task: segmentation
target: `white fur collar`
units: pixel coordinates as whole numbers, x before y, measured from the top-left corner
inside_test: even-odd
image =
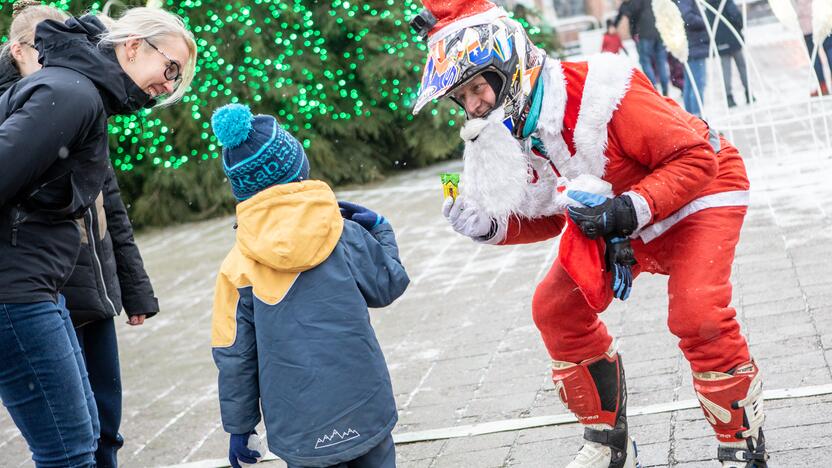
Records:
[[[538,122],[537,131],[551,160],[563,176],[571,179],[583,174],[588,174],[598,177],[604,177],[607,160],[605,153],[608,140],[607,135],[607,126],[619,104],[629,88],[633,67],[626,58],[612,54],[600,54],[588,60],[588,72],[584,86],[578,118],[574,134],[575,154],[571,156],[561,134],[566,102],[566,83],[561,63],[550,59],[544,71],[544,95],[543,108]]]

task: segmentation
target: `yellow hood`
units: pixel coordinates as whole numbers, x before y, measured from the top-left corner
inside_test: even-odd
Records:
[[[332,252],[339,240],[343,229],[343,222],[334,193],[326,183],[313,180],[274,186],[237,205],[237,246],[243,255],[259,263],[278,271],[299,272],[308,270],[322,263]]]

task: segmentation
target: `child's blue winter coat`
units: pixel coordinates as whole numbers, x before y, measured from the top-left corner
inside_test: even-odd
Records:
[[[368,307],[386,307],[402,294],[410,281],[399,260],[393,229],[386,222],[369,232],[356,223],[342,220],[334,194],[326,184],[317,180],[274,186],[237,205],[237,241],[223,263],[217,280],[212,329],[213,357],[219,369],[219,395],[224,429],[230,433],[247,433],[261,421],[261,408],[267,431],[269,449],[289,463],[305,466],[333,466],[360,456],[381,442],[392,430],[398,418],[387,366],[369,319]]]

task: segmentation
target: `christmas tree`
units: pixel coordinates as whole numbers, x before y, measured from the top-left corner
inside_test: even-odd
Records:
[[[196,0],[168,1],[160,6],[181,16],[196,37],[199,55],[195,80],[182,102],[167,109],[151,110],[111,120],[111,156],[126,198],[133,201],[133,218],[141,224],[159,224],[208,216],[227,211],[234,205],[217,160],[222,151],[209,126],[212,110],[231,101],[250,105],[254,112],[276,115],[283,126],[301,141],[310,159],[313,177],[336,183],[371,181],[394,169],[418,167],[450,157],[459,149],[458,131],[465,113],[445,101],[414,117],[410,112],[426,55],[426,45],[412,32],[407,22],[423,8],[417,0],[374,0],[355,2],[340,0],[262,0],[231,2]],[[50,3],[75,13],[101,10],[101,3],[63,1]],[[553,36],[529,27],[532,37],[551,49]],[[2,2],[3,30],[7,31],[12,2]],[[127,1],[123,6],[136,6],[142,3]]]

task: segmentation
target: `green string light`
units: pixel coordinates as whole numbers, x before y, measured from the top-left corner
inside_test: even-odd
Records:
[[[220,156],[221,146],[210,130],[210,118],[214,109],[230,102],[244,102],[258,112],[276,115],[314,157],[316,142],[326,140],[337,146],[338,136],[365,132],[369,139],[378,133],[378,122],[413,122],[409,110],[415,98],[427,47],[410,29],[407,22],[423,8],[418,0],[323,1],[301,0],[259,0],[204,6],[202,0],[167,0],[165,8],[181,16],[194,34],[199,51],[194,82],[180,103],[168,109],[143,110],[133,115],[111,118],[109,131],[114,165],[122,171],[131,171],[148,164],[171,169],[181,168],[189,161],[215,159]],[[433,119],[435,128],[455,126],[464,114],[448,105],[423,113],[418,119]],[[51,5],[74,12],[97,11],[104,5],[101,0],[89,3],[58,0]],[[1,25],[7,31],[13,0],[0,0]],[[145,2],[127,1],[131,7]],[[334,130],[336,124],[345,127]]]

